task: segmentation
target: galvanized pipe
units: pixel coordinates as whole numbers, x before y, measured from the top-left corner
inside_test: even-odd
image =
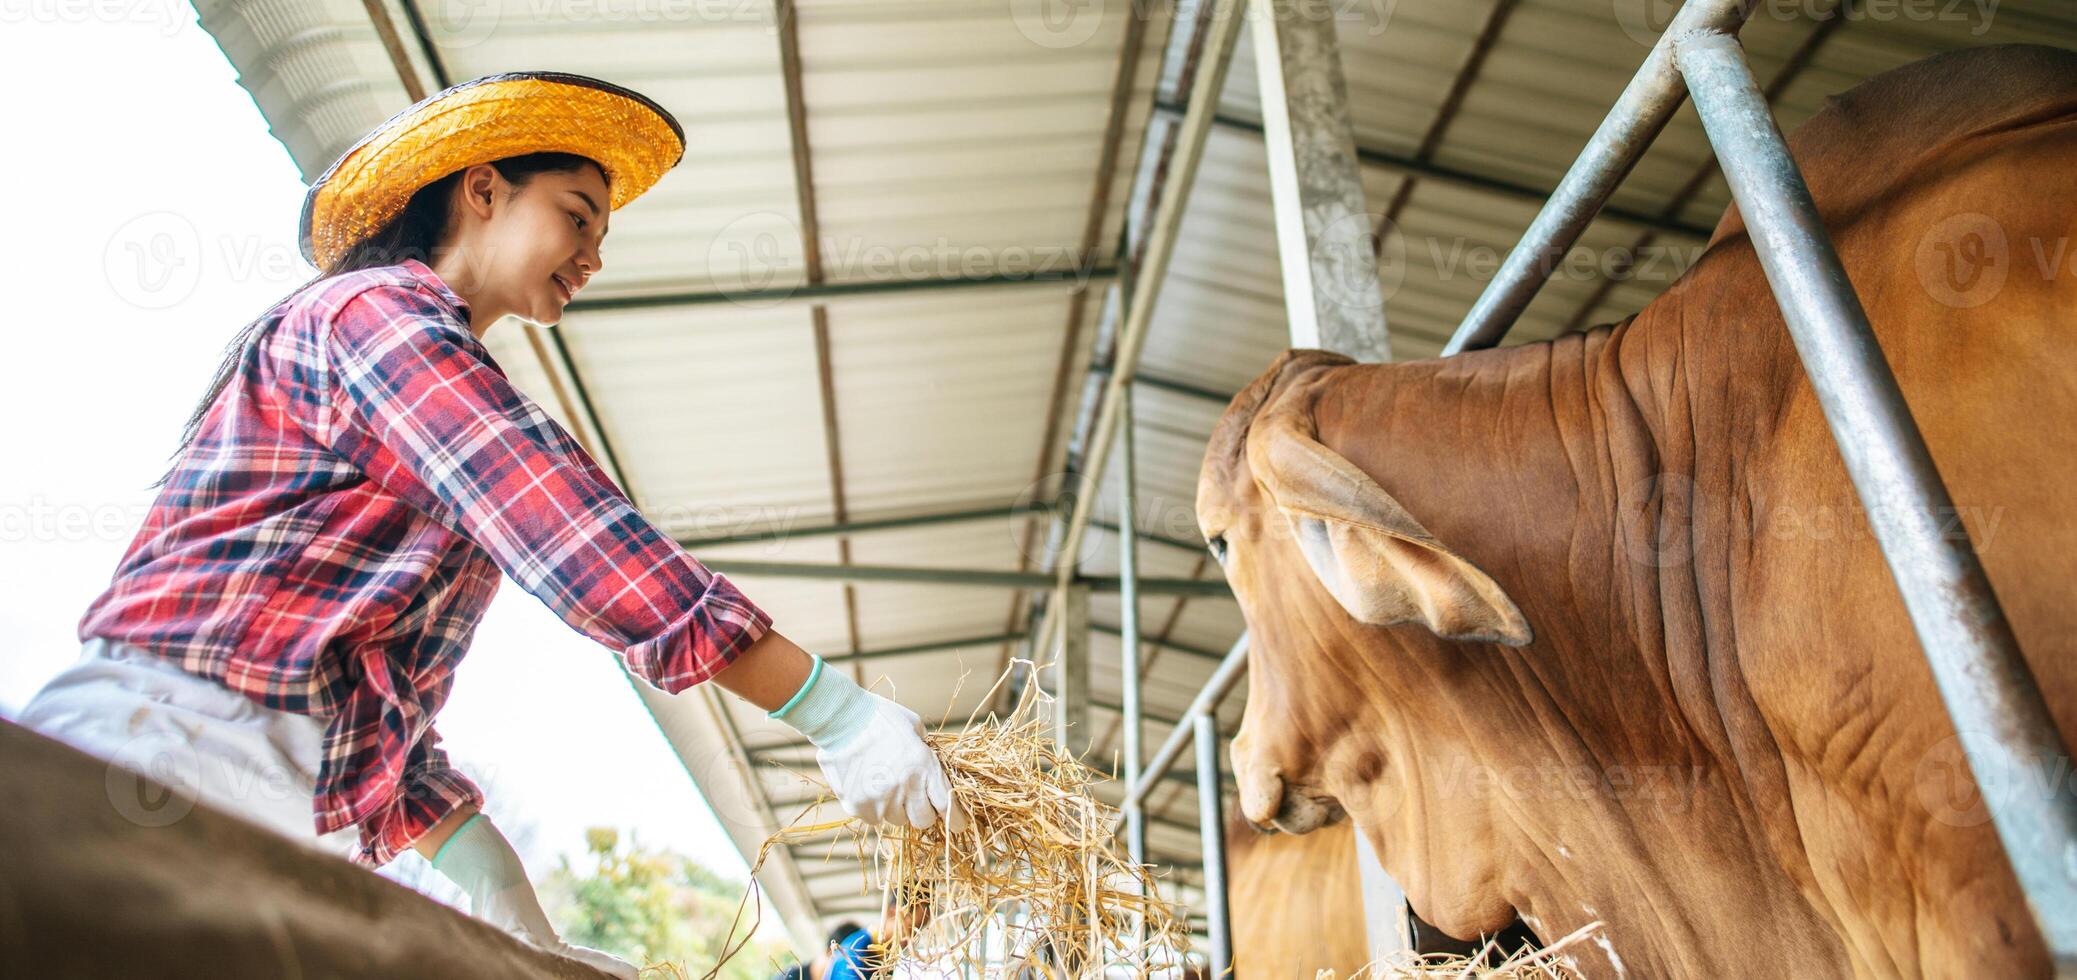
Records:
[[[1678,60],[1769,282],[1887,563],[1894,577],[2002,844],[2061,977],[2077,976],[2077,799],[2065,783],[2071,765],[2052,717],[1967,535],[1946,531],[1955,509],[1824,227],[1813,201],[1734,37],[1709,33],[1680,42]]]
[[[1552,270],[1591,223],[1613,191],[1634,166],[1684,100],[1685,88],[1674,62],[1674,47],[1679,38],[1702,31],[1735,33],[1750,12],[1751,0],[1686,0],[1522,238],[1508,256],[1442,351],[1442,356],[1496,346],[1540,290]]]
[[[1119,451],[1121,512],[1119,520],[1124,533],[1119,534],[1121,678],[1122,722],[1124,727],[1122,770],[1127,786],[1137,785],[1140,775],[1142,727],[1142,696],[1140,680],[1140,628],[1138,604],[1138,559],[1136,533],[1136,477],[1133,386],[1128,383],[1120,391],[1120,426]],[[1146,837],[1142,808],[1135,802],[1125,806],[1128,854],[1135,865],[1145,863]]]
[[[1211,977],[1232,980],[1232,940],[1229,899],[1227,885],[1222,786],[1219,774],[1219,735],[1216,715],[1203,711],[1192,717],[1197,762],[1199,811],[1205,901],[1207,913]]]
[[[1215,714],[1220,703],[1236,682],[1245,675],[1247,666],[1248,636],[1244,633],[1236,642],[1185,712],[1185,719],[1198,714]],[[1185,724],[1173,730],[1169,737],[1147,762],[1138,782],[1127,786],[1126,802],[1142,806],[1151,787],[1159,783],[1177,761],[1193,736],[1192,728]]]

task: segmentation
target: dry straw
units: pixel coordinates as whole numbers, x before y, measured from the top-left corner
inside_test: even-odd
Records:
[[[1584,941],[1602,926],[1597,920],[1543,948],[1527,946],[1508,954],[1493,939],[1469,956],[1403,953],[1391,959],[1367,966],[1351,976],[1348,980],[1580,980],[1581,976],[1564,951]],[[1313,980],[1337,980],[1336,972],[1322,969]]]
[[[1059,978],[1099,975],[1154,977],[1183,975],[1190,936],[1149,868],[1132,864],[1114,837],[1116,809],[1097,801],[1091,789],[1104,775],[1058,747],[1045,720],[1047,697],[1032,684],[1007,717],[971,716],[965,728],[925,735],[946,769],[954,802],[967,816],[961,834],[951,834],[943,821],[921,831],[905,827],[873,827],[853,819],[790,826],[764,842],[752,871],[760,869],[773,848],[839,833],[829,848],[853,848],[870,866],[861,888],[882,887],[895,907],[893,921],[919,926],[885,938],[880,953],[888,962],[911,960],[948,972],[970,964],[984,975]],[[993,703],[994,688],[979,703]],[[1028,660],[1017,665],[1037,671]]]

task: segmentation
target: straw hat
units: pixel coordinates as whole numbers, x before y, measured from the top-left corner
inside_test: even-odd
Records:
[[[613,210],[641,195],[681,159],[685,146],[682,128],[668,112],[638,93],[591,77],[558,72],[517,72],[486,76],[455,85],[392,116],[344,152],[308,190],[300,217],[300,248],[305,258],[322,269],[401,213],[413,193],[447,175],[471,166],[535,152],[565,152],[599,162],[608,180]]]

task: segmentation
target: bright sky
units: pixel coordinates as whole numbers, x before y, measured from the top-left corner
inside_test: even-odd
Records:
[[[137,15],[117,23],[68,20],[94,3],[0,5],[0,90],[6,90],[11,137],[0,157],[0,185],[9,190],[0,244],[11,326],[0,367],[0,620],[0,714],[13,718],[48,678],[77,658],[77,620],[105,584],[138,523],[182,423],[235,329],[313,274],[296,253],[294,226],[304,188],[292,163],[213,40],[178,0],[103,6]],[[438,725],[454,758],[489,777],[492,817],[536,829],[522,849],[536,879],[554,867],[557,853],[581,854],[586,826],[631,827],[644,842],[676,849],[731,877],[746,877],[744,864],[606,650],[579,636],[508,580],[481,627]]]

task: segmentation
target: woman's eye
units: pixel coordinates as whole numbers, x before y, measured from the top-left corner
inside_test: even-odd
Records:
[[[1211,536],[1207,543],[1208,547],[1213,557],[1219,564],[1224,565],[1228,556],[1228,543],[1226,537],[1222,534]]]
[[[586,220],[580,215],[573,213],[571,215],[576,224],[576,227],[580,230],[586,227]]]

